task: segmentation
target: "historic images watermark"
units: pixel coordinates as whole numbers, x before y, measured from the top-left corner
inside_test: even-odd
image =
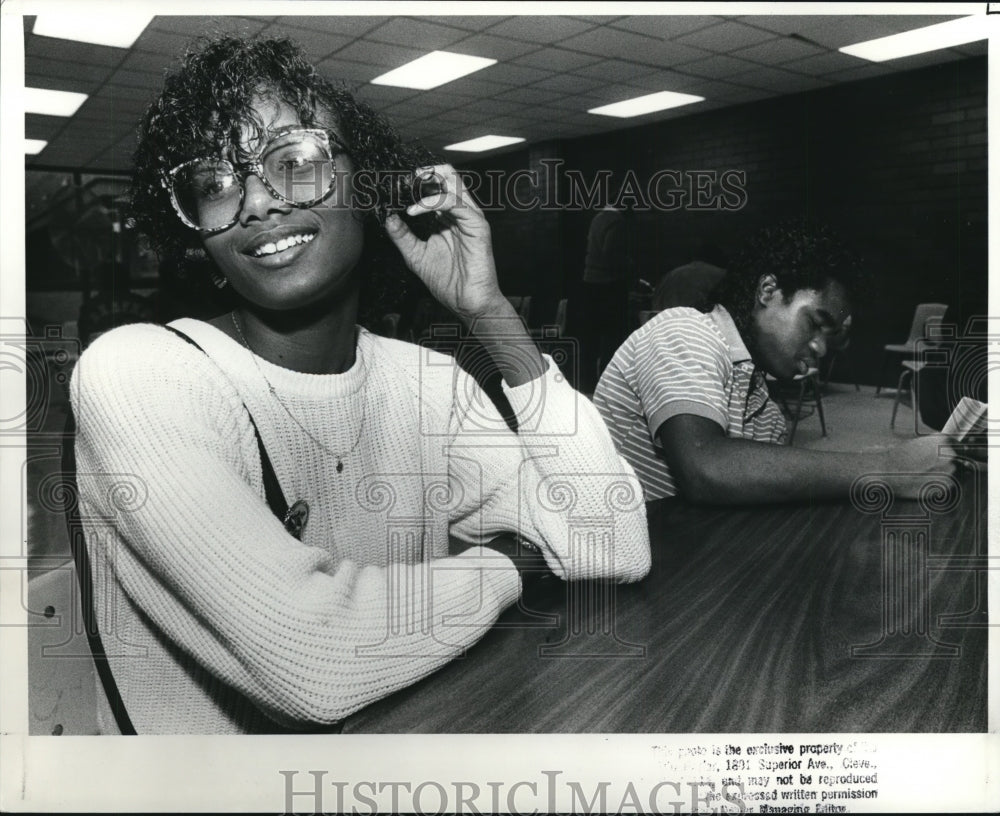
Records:
[[[315,207],[326,206],[368,210],[381,205],[389,211],[401,211],[421,198],[430,208],[441,204],[448,195],[455,194],[461,207],[463,195],[471,195],[483,212],[586,211],[609,207],[642,211],[673,212],[680,210],[713,212],[742,210],[748,200],[746,171],[738,169],[688,169],[662,168],[645,175],[630,169],[617,175],[611,169],[600,169],[591,173],[566,167],[563,159],[540,159],[535,167],[513,170],[457,170],[465,189],[456,191],[448,188],[444,175],[436,168],[427,168],[414,172],[398,170],[335,170],[331,194]],[[300,191],[296,198],[310,201],[324,195],[330,176],[317,167],[312,179],[303,178],[300,169],[296,178],[287,180],[284,188]]]
[[[422,782],[336,779],[328,770],[279,770],[283,792],[283,813],[335,813],[374,814],[379,812],[456,813],[522,813],[533,814],[562,812],[607,813],[747,813],[743,784],[708,780],[681,782],[664,780],[622,784],[605,781],[564,779],[562,770],[542,770],[537,778],[486,782],[426,780]]]

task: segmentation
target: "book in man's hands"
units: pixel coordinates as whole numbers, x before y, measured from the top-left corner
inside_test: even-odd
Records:
[[[942,433],[948,436],[959,452],[971,455],[977,459],[986,459],[987,423],[988,404],[964,396],[957,405],[942,429]]]

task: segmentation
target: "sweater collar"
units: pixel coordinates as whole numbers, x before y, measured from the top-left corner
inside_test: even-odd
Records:
[[[193,338],[226,373],[249,383],[259,382],[265,387],[269,384],[279,395],[308,400],[332,400],[353,396],[363,389],[368,379],[378,340],[361,326],[357,327],[357,339],[355,361],[348,371],[335,374],[316,374],[299,372],[268,362],[225,333],[208,323],[188,318],[172,321],[171,325]]]

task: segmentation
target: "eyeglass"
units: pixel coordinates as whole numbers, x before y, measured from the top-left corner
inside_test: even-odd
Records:
[[[249,161],[237,163],[224,158],[205,157],[189,160],[175,167],[164,176],[163,184],[169,191],[172,205],[183,223],[189,227],[208,233],[220,232],[238,221],[245,197],[245,180],[250,173],[256,175],[275,198],[299,208],[307,208],[326,198],[334,188],[336,181],[336,166],[334,155],[345,153],[347,148],[330,138],[328,132],[322,129],[296,127],[277,134]]]

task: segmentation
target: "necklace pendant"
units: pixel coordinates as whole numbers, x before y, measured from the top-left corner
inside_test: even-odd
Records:
[[[283,521],[286,531],[295,538],[301,541],[302,534],[309,518],[309,504],[304,500],[297,500],[289,509],[286,514]]]
[[[340,473],[343,471],[343,464],[342,460],[338,457],[336,468],[337,472]]]

